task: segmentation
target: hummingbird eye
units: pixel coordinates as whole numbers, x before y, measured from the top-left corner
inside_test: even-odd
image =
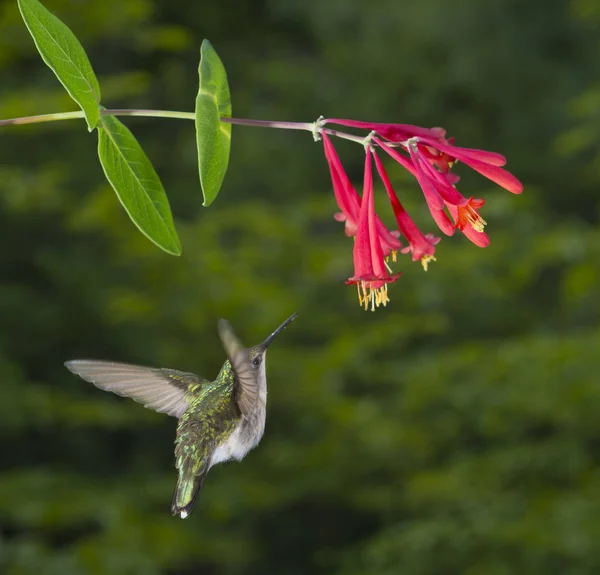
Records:
[[[253,367],[258,367],[260,364],[261,363],[260,356],[256,356],[251,362]]]

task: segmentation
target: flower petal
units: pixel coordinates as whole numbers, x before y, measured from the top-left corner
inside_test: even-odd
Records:
[[[426,160],[419,155],[419,152],[416,153],[419,162],[419,166],[425,175],[430,181],[444,201],[456,205],[465,205],[469,200],[463,196],[458,190],[448,183],[446,175],[439,172]]]
[[[385,256],[389,255],[392,251],[399,251],[402,247],[402,243],[396,235],[392,232],[388,230],[378,216],[377,219],[377,228],[382,249]]]
[[[425,196],[425,198],[429,206],[439,210],[443,209],[445,205],[443,199],[438,191],[431,181],[427,174],[423,170],[416,151],[414,150],[412,146],[409,146],[409,151],[415,170],[415,176]]]
[[[399,200],[395,192],[383,165],[376,152],[374,158],[377,170],[381,178],[391,203],[400,231],[409,242],[413,261],[417,261],[427,255],[432,256],[435,251],[434,245],[428,241],[408,214]]]
[[[374,130],[383,137],[392,141],[403,141],[415,136],[435,138],[436,139],[440,137],[440,133],[446,134],[441,128],[423,128],[415,125],[405,124],[383,123],[367,122],[361,121],[330,118],[321,121],[322,126],[329,123],[350,127],[368,130]]]
[[[523,190],[523,185],[516,177],[506,170],[498,166],[505,165],[505,158],[499,154],[477,150],[473,150],[440,144],[435,144],[439,149],[455,157],[473,169],[492,181],[509,191],[515,194],[520,194]],[[487,156],[486,160],[481,159],[482,154]],[[466,149],[467,153],[463,153]]]
[[[479,247],[485,248],[490,244],[490,237],[484,232],[475,230],[471,225],[466,225],[462,228],[459,228],[466,237],[473,243]],[[456,225],[459,223],[459,211],[458,207],[451,205],[447,205],[448,209]]]
[[[409,159],[405,157],[396,150],[392,148],[387,145],[381,140],[377,138],[373,138],[373,142],[380,146],[384,151],[404,167],[410,173],[416,178],[416,170],[413,164]]]
[[[364,185],[363,202],[367,204],[369,238],[371,246],[371,250],[372,268],[375,275],[382,278],[388,276],[387,270],[385,266],[383,250],[380,241],[377,223],[378,219],[375,212],[372,171],[371,150],[367,148],[366,155],[364,181]]]
[[[441,231],[448,236],[452,236],[455,232],[455,227],[448,216],[444,209],[440,210],[428,204],[429,209],[432,216]]]
[[[329,138],[325,133],[322,133],[325,154],[330,170],[335,199],[340,209],[345,214],[347,218],[356,222],[359,216],[359,208],[358,195],[355,191]]]
[[[470,158],[461,160],[467,165],[484,176],[502,187],[508,191],[515,194],[521,194],[523,190],[523,185],[516,177],[506,170],[497,166],[491,165]]]
[[[461,231],[471,242],[479,247],[483,248],[487,247],[490,243],[490,239],[486,232],[480,232],[476,230],[471,226],[467,226]]]
[[[483,150],[459,147],[441,143],[438,141],[430,141],[431,145],[435,147],[439,150],[455,158],[464,162],[464,158],[470,158],[485,163],[496,166],[504,166],[506,163],[506,158],[501,154]],[[429,138],[424,139],[429,141]]]

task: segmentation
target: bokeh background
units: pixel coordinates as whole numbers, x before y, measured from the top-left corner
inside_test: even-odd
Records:
[[[484,214],[493,243],[483,251],[461,237],[444,238],[427,273],[403,257],[403,278],[390,288],[391,306],[372,314],[359,308],[354,288],[343,284],[352,272],[351,243],[332,217],[335,205],[322,148],[306,133],[234,127],[230,168],[221,195],[209,210],[201,207],[193,124],[177,120],[125,119],[156,166],[169,195],[185,251],[180,259],[163,254],[135,230],[107,185],[96,158],[96,136],[87,134],[83,121],[1,129],[0,142],[0,573],[7,575],[138,575],[254,574],[421,575],[595,574],[600,572],[600,231],[598,227],[600,188],[600,4],[594,0],[327,1],[285,0],[47,0],[46,5],[73,29],[91,55],[108,106],[193,110],[200,42],[208,37],[226,64],[236,117],[312,121],[320,115],[443,126],[463,145],[498,151],[510,157],[508,167],[526,184],[523,196],[515,197],[463,169],[462,192],[487,198]],[[269,352],[269,419],[263,443],[242,462],[213,468],[194,514],[184,522],[169,515],[174,476],[172,447],[176,421],[101,391],[69,374],[61,363],[82,356],[173,367],[214,377],[225,357],[216,337],[216,319],[226,316],[248,344],[257,343],[294,310],[301,314]],[[0,3],[0,118],[76,109],[39,57],[12,0]],[[397,166],[387,163],[399,195],[426,231],[434,231],[418,188]],[[356,144],[340,143],[338,150],[351,176],[360,184],[364,154]]]

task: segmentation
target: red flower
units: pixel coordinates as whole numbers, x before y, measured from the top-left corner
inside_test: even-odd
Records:
[[[468,218],[474,215],[468,212],[470,206],[464,208],[448,205],[448,209],[456,225],[472,243],[480,247],[487,247],[490,242],[489,236],[483,231],[483,225],[477,229],[472,224],[469,225],[460,221]],[[472,203],[481,202],[483,205],[483,200],[474,200],[471,198]],[[473,207],[473,211],[480,220],[481,218]],[[461,230],[461,225],[465,226]],[[483,224],[486,223],[482,220]]]
[[[432,146],[449,157],[459,160],[484,176],[510,192],[517,194],[522,193],[523,187],[521,183],[517,178],[507,171],[500,167],[506,165],[506,158],[500,154],[474,149],[463,148],[438,142],[434,144],[432,141]],[[426,144],[429,138],[422,138]]]
[[[331,141],[326,133],[322,133],[325,155],[328,162],[336,201],[341,212],[334,214],[336,221],[345,222],[345,231],[347,236],[352,237],[356,235],[361,204],[362,201],[347,175]],[[402,248],[402,244],[398,239],[394,232],[390,232],[385,226],[378,216],[376,216],[377,228],[384,255],[393,254]]]
[[[467,231],[465,223],[469,223],[476,232],[481,233],[485,222],[477,211],[483,204],[482,200],[467,199],[454,188],[458,178],[449,171],[458,160],[462,162],[512,193],[520,194],[523,188],[519,180],[501,167],[506,164],[506,158],[500,154],[486,151],[455,146],[452,139],[447,139],[445,131],[440,128],[427,129],[407,124],[386,124],[337,119],[322,120],[322,125],[333,123],[345,126],[373,130],[378,137],[373,137],[373,142],[378,145],[413,175],[419,183],[433,218],[445,234],[452,235],[456,226],[473,241],[474,237],[478,239],[475,243],[480,244],[479,237]],[[452,206],[458,208],[458,217],[454,226],[444,210]],[[397,145],[408,157],[392,147]]]
[[[381,136],[393,142],[407,140],[412,137],[417,136],[439,138],[444,138],[446,132],[441,128],[422,128],[414,125],[406,124],[399,124],[377,123],[352,120],[336,119],[323,119],[320,124],[324,125],[330,123],[356,128],[364,129],[377,132]]]
[[[424,235],[410,217],[402,205],[394,191],[383,165],[375,151],[374,157],[377,170],[383,182],[389,198],[400,231],[409,243],[409,246],[401,250],[403,254],[411,252],[413,261],[421,261],[426,272],[429,261],[434,261],[435,245],[441,240],[430,234]]]
[[[344,222],[346,234],[355,239],[353,253],[355,273],[347,282],[358,284],[360,304],[373,309],[388,302],[387,284],[394,282],[401,274],[393,274],[387,262],[390,256],[395,262],[397,252],[411,255],[413,261],[420,261],[426,271],[429,261],[435,261],[435,246],[441,240],[430,233],[424,235],[408,214],[396,194],[381,160],[374,149],[378,146],[409,172],[418,182],[432,217],[442,232],[450,236],[458,229],[477,246],[486,247],[490,240],[484,229],[486,223],[478,211],[484,206],[484,200],[461,195],[456,186],[460,178],[450,171],[459,160],[512,193],[520,194],[523,188],[518,179],[503,168],[506,162],[505,157],[497,153],[455,146],[453,138],[447,138],[443,128],[424,128],[407,124],[385,124],[349,120],[320,118],[313,126],[315,135],[321,135],[331,175],[335,198],[340,210],[334,219]],[[362,198],[353,187],[330,140],[330,134],[363,143],[366,151],[365,169]],[[373,153],[377,170],[386,190],[399,230],[389,231],[375,212],[371,157]],[[372,131],[365,139],[325,127],[329,123]],[[399,239],[401,234],[409,244],[403,248]]]
[[[354,267],[354,275],[346,282],[350,284],[356,283],[358,287],[359,302],[367,309],[371,307],[372,311],[380,305],[386,305],[389,300],[387,293],[387,284],[395,281],[401,274],[389,275],[384,257],[384,253],[381,244],[374,202],[371,157],[371,150],[367,145],[364,175],[363,195],[353,251]]]
[[[361,201],[356,191],[352,185],[330,140],[326,133],[322,133],[325,156],[329,166],[333,187],[335,199],[341,212],[335,215],[336,221],[344,221],[346,234],[351,237],[355,235],[358,222]]]
[[[428,153],[432,155],[434,162],[437,157],[440,164],[449,159],[451,164],[456,160],[460,160],[486,177],[511,192],[517,194],[522,193],[522,184],[510,173],[500,168],[506,164],[506,158],[500,154],[481,150],[457,147],[453,145],[453,139],[445,139],[446,132],[441,128],[423,128],[407,124],[371,123],[351,120],[333,119],[322,120],[322,125],[333,123],[349,127],[355,127],[375,131],[378,135],[391,143],[406,145],[409,140],[414,140],[421,144],[427,145],[431,148]]]
[[[434,220],[437,224],[441,231],[448,235],[454,235],[455,227],[444,210],[445,204],[435,186],[423,172],[407,158],[403,156],[396,150],[390,147],[376,137],[372,140],[410,172],[418,181],[424,194],[427,205]]]
[[[479,232],[483,232],[486,222],[482,219],[477,210],[483,206],[485,202],[483,199],[474,199],[472,196],[465,205],[460,206],[456,206],[457,210],[457,214],[454,218],[456,223],[455,226],[463,232],[465,228],[469,223],[472,228]]]

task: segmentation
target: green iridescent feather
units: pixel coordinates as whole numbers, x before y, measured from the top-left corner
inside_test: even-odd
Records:
[[[234,388],[234,373],[229,362],[226,362],[216,380],[212,382],[205,381],[189,388],[186,397],[189,407],[179,420],[175,445],[176,466],[179,472],[178,480],[173,500],[172,511],[175,514],[183,510],[188,513],[203,482],[204,476],[210,465],[210,459],[215,448],[226,440],[233,431],[241,416],[238,406],[233,400]]]

